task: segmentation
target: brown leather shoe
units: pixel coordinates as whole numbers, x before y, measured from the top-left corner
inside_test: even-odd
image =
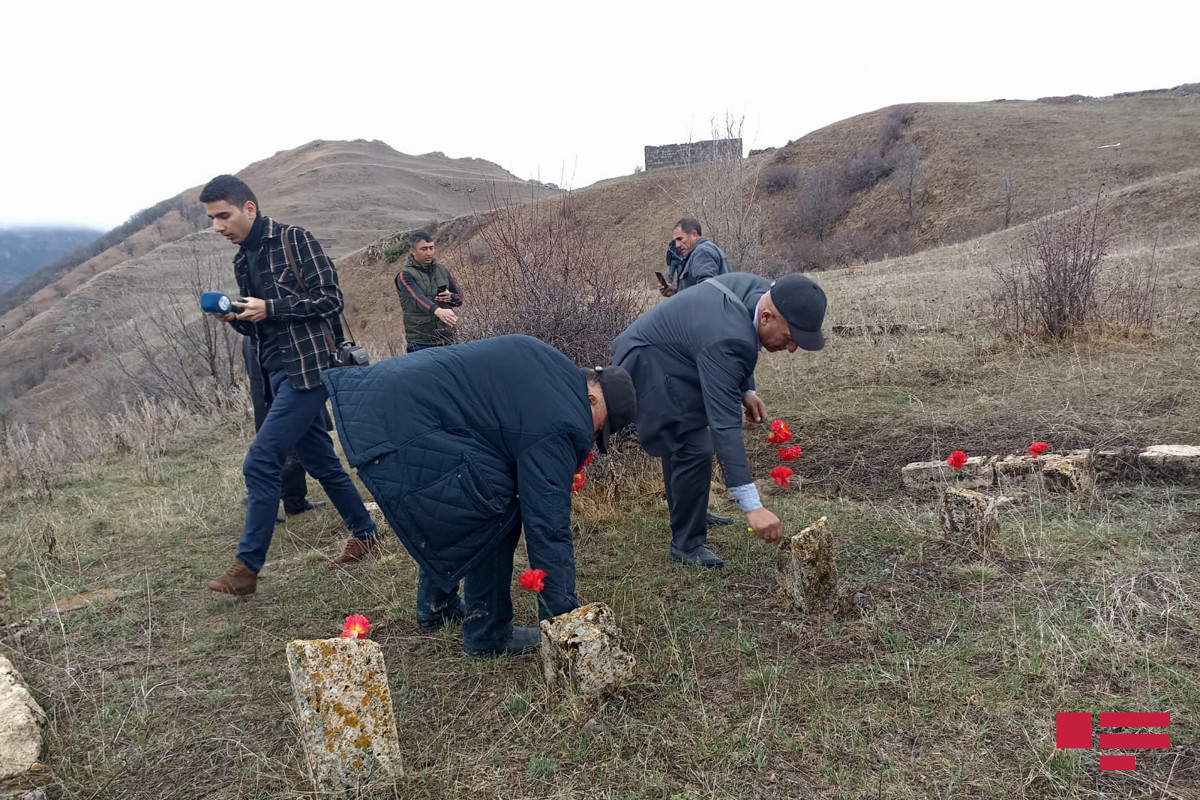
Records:
[[[256,590],[257,575],[241,562],[235,560],[234,564],[222,575],[208,583],[207,588],[213,591],[233,595],[246,595],[253,594]]]
[[[344,550],[334,563],[338,565],[349,565],[357,563],[363,560],[373,553],[377,553],[381,548],[381,537],[377,536],[368,542],[352,537],[348,540]]]

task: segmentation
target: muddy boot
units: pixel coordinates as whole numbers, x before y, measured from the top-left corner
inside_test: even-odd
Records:
[[[207,584],[207,588],[213,591],[233,595],[246,595],[253,594],[256,590],[257,574],[252,571],[239,561],[235,561],[233,565],[222,575]]]
[[[377,536],[369,541],[365,541],[352,537],[347,542],[344,550],[334,563],[338,565],[345,566],[356,564],[373,554],[378,554],[381,548],[381,537]]]

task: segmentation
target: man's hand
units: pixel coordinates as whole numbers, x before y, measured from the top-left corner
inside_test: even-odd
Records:
[[[242,307],[238,313],[231,315],[233,319],[246,322],[256,322],[261,321],[267,318],[266,304],[264,300],[258,298],[246,297],[234,304],[234,308]]]
[[[672,296],[676,293],[676,289],[668,285],[660,285],[659,290],[660,293],[663,297],[668,298]]]
[[[768,412],[764,402],[755,394],[744,394],[742,400],[747,420],[754,423],[761,423],[766,421]]]
[[[458,317],[452,310],[439,308],[434,311],[434,315],[444,323],[451,327],[455,327],[458,322]]]
[[[757,536],[766,542],[774,544],[782,538],[782,525],[778,517],[772,512],[765,508],[760,508],[747,513],[747,522]]]
[[[444,290],[436,294],[434,298],[435,302],[444,303],[450,303],[453,299],[452,293],[448,290]]]

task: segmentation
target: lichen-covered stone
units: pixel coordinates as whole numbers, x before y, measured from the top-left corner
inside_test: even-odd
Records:
[[[997,459],[994,465],[996,481],[996,486],[1002,490],[1023,489],[1040,491],[1043,487],[1043,459],[1036,459],[1028,455],[1010,455],[1002,459]]]
[[[379,534],[392,531],[379,505],[373,502],[366,502],[364,504],[372,519],[375,523]]]
[[[904,487],[911,494],[918,496],[933,496],[949,487],[974,488],[989,488],[995,484],[995,456],[977,456],[969,458],[960,471],[948,466],[945,461],[914,462],[902,467],[901,476]]]
[[[6,626],[13,621],[11,599],[9,591],[7,574],[0,568],[0,627]]]
[[[1092,450],[1091,459],[1095,479],[1099,481],[1118,480],[1138,477],[1141,468],[1137,461],[1141,450],[1135,447],[1112,447]]]
[[[788,594],[796,608],[805,613],[816,614],[832,612],[838,607],[838,575],[831,530],[826,517],[822,517],[813,524],[791,537],[786,545],[780,549],[777,561],[777,578],[784,591]]]
[[[1076,493],[1092,492],[1095,482],[1095,477],[1091,459],[1091,450],[1081,450],[1060,454],[1047,454],[1041,458],[1043,483],[1046,488],[1053,491]]]
[[[19,673],[7,658],[0,656],[0,797],[17,797],[33,794],[52,777],[49,770],[40,762],[42,748],[41,731],[46,722],[46,717],[40,706],[32,696]]]
[[[1138,457],[1138,463],[1147,477],[1159,480],[1193,482],[1200,482],[1200,447],[1185,445],[1158,445],[1147,448]]]
[[[314,787],[320,797],[335,797],[358,790],[375,779],[387,780],[400,775],[401,766],[397,727],[381,648],[376,642],[364,639],[337,638],[320,640],[296,640],[289,643],[286,650],[298,712],[299,725]]]
[[[613,692],[631,681],[634,675],[635,657],[622,648],[620,631],[615,622],[613,612],[604,604],[592,603],[540,623],[541,637],[540,649],[546,681],[552,689],[560,689],[584,696],[595,696]]]
[[[998,529],[998,504],[996,499],[975,490],[956,488],[949,488],[942,494],[941,527],[946,538],[973,550],[982,551],[989,548]]]

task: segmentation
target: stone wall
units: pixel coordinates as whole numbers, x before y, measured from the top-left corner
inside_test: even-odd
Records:
[[[649,170],[666,167],[685,166],[692,163],[742,158],[742,138],[699,141],[695,142],[657,146],[645,146],[645,169]]]

